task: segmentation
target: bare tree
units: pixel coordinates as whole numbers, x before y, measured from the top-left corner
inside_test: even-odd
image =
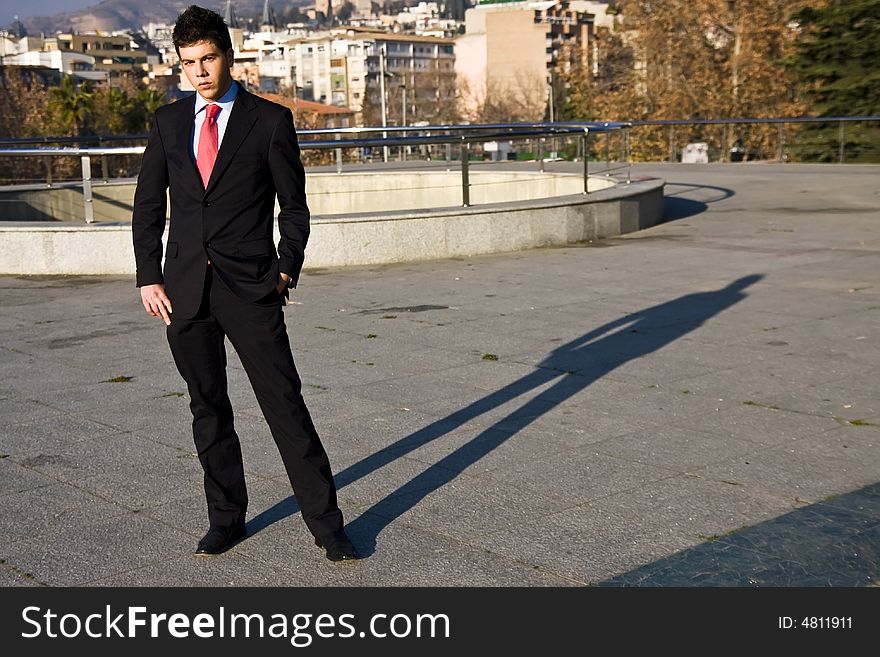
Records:
[[[672,119],[790,116],[801,114],[805,108],[793,95],[794,81],[781,63],[793,49],[798,32],[790,17],[801,7],[824,4],[825,0],[667,0],[663,2],[621,1],[622,13],[613,32],[597,30],[595,36],[598,59],[594,70],[574,69],[570,75],[570,106],[580,118],[613,120]],[[776,128],[738,126],[734,134],[719,126],[695,128],[688,134],[680,131],[681,140],[705,140],[723,149],[738,138],[749,150],[766,150],[776,138]],[[668,132],[659,128],[634,131],[633,153],[655,158],[668,150]]]
[[[512,79],[489,77],[483,88],[474,92],[469,89],[467,91],[476,102],[476,108],[471,117],[474,121],[486,123],[539,121],[544,117],[547,100],[547,82],[539,76],[519,70]]]

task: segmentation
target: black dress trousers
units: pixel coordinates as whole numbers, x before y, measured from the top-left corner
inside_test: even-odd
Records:
[[[178,370],[188,386],[195,444],[203,470],[209,520],[211,527],[231,527],[244,523],[248,501],[240,444],[234,425],[232,407],[227,391],[225,338],[229,338],[240,358],[280,453],[305,522],[314,536],[321,537],[343,528],[343,517],[337,503],[336,490],[328,458],[301,394],[301,381],[295,367],[284,320],[282,297],[275,291],[255,302],[243,301],[227,288],[212,267],[207,267],[201,304],[196,315],[190,319],[172,318],[167,337]]]

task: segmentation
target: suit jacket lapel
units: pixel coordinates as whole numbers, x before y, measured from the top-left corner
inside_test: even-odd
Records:
[[[228,121],[221,145],[209,180],[205,191],[208,192],[215,186],[225,170],[231,163],[235,154],[251,130],[257,119],[255,110],[256,105],[250,94],[240,86]]]
[[[187,177],[192,178],[187,184],[202,187],[202,181],[192,155],[192,147],[195,101],[195,94],[187,98],[179,100],[174,105],[180,105],[180,115],[177,119],[177,123],[173,132],[174,143],[169,145],[169,151],[180,154],[183,161],[182,170]]]

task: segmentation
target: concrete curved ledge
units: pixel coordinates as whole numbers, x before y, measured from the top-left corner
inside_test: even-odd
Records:
[[[415,171],[348,171],[342,174],[309,171],[307,178],[308,201],[313,215],[341,215],[360,212],[364,208],[382,208],[383,212],[453,207],[462,207],[461,175],[459,170],[431,169]],[[583,189],[582,175],[533,171],[480,171],[481,164],[470,167],[470,203],[476,205],[496,202],[532,200],[581,193]],[[42,184],[22,185],[0,188],[0,221],[11,222],[61,221],[82,224],[84,215],[81,183],[66,182],[48,188]],[[93,185],[93,215],[97,222],[130,222],[136,179],[115,179],[105,183],[97,180]],[[604,177],[594,177],[590,179],[590,192],[614,187],[614,180]]]
[[[471,195],[473,203],[502,197],[504,201],[479,203],[468,207],[443,207],[388,210],[392,203],[412,202],[403,193],[408,178],[411,191],[415,174],[422,188],[431,190],[429,198],[420,198],[419,202],[445,200],[448,205],[460,202],[459,173],[455,172],[360,174],[384,178],[381,201],[374,190],[340,190],[339,185],[349,174],[309,174],[309,201],[313,209],[312,230],[307,251],[306,268],[403,262],[515,251],[531,248],[564,245],[616,236],[656,225],[662,218],[663,180],[652,179],[616,184],[606,177],[590,177],[591,194],[582,194],[583,179],[581,175],[554,173],[499,172],[473,173]],[[134,274],[130,224],[121,221],[90,224],[67,222],[0,222],[0,274],[25,275],[63,275]],[[349,208],[381,204],[387,211],[380,213],[317,214],[323,191],[334,189],[351,197]],[[386,189],[391,178],[401,191],[397,193]],[[356,194],[368,194],[374,198],[356,198]]]

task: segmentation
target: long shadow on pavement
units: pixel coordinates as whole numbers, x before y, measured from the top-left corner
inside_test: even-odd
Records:
[[[796,510],[779,517],[699,545],[602,582],[600,586],[829,586],[855,587],[880,584],[880,482],[865,488]]]
[[[705,212],[708,208],[708,204],[718,202],[734,196],[735,192],[731,189],[723,187],[685,183],[666,182],[663,201],[663,222],[687,218]],[[692,199],[685,195],[695,192],[702,192],[707,190],[717,192],[717,194],[709,198]],[[669,187],[682,188],[677,191],[669,192]]]
[[[762,279],[764,275],[756,274],[743,277],[718,290],[690,294],[618,318],[552,351],[532,372],[370,455],[338,473],[335,478],[339,489],[373,473],[424,445],[449,433],[470,421],[554,381],[549,388],[527,400],[520,407],[496,422],[377,502],[346,527],[363,554],[372,554],[376,539],[383,529],[431,493],[445,485],[535,420],[625,363],[656,351],[698,328],[708,320],[746,297],[743,290]],[[299,510],[291,496],[248,521],[248,533],[251,534]]]

